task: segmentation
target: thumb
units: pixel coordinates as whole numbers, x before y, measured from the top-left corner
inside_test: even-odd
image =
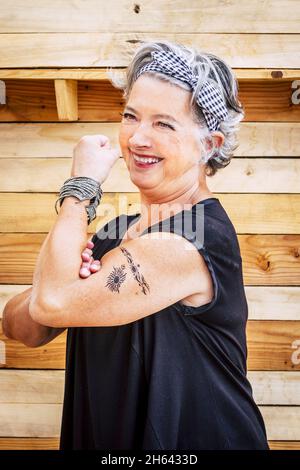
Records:
[[[103,135],[99,135],[98,137],[99,139],[99,143],[101,147],[105,147],[108,148],[110,147],[109,138],[107,136]]]

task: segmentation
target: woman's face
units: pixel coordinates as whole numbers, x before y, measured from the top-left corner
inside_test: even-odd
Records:
[[[183,189],[188,190],[199,178],[201,150],[199,139],[199,126],[193,121],[189,105],[190,92],[152,77],[142,74],[135,82],[124,110],[124,115],[122,119],[119,137],[120,148],[130,174],[130,178],[139,189],[161,196],[175,194]],[[145,167],[140,166],[135,162],[133,153],[142,156],[150,156],[162,158],[159,162]],[[156,116],[159,114],[165,114],[171,117]]]

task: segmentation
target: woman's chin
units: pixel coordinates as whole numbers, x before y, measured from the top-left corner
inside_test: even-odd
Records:
[[[145,176],[141,175],[138,174],[138,175],[131,172],[130,174],[130,178],[133,184],[134,184],[139,188],[149,188],[153,187],[153,178],[150,177],[146,178]]]

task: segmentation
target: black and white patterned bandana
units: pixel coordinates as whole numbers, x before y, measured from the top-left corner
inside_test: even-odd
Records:
[[[189,65],[183,58],[175,54],[171,51],[152,51],[151,55],[154,60],[146,64],[139,70],[136,76],[136,79],[143,73],[147,71],[157,71],[173,77],[189,84],[193,90],[195,89],[199,78],[194,74]],[[228,116],[228,112],[223,98],[220,91],[213,85],[207,81],[203,85],[196,99],[197,103],[201,109],[205,118],[208,127],[211,132],[218,129],[221,121],[226,119]]]

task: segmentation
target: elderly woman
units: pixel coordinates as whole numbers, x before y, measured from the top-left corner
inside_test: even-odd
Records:
[[[71,176],[61,188],[59,214],[40,251],[29,297],[23,299],[23,323],[36,339],[26,342],[43,344],[68,327],[65,394],[60,449],[132,449],[137,450],[268,449],[264,423],[246,376],[247,351],[245,330],[248,312],[243,283],[241,255],[236,232],[223,206],[208,188],[206,180],[229,163],[236,145],[237,125],[245,115],[237,96],[237,82],[229,66],[218,57],[166,41],[145,43],[137,50],[127,70],[126,79],[122,86],[126,102],[121,125],[119,142],[130,177],[140,192],[141,212],[133,215],[122,214],[109,222],[95,234],[85,250],[88,224],[95,218],[95,210],[101,199],[101,186],[118,157],[117,149],[112,149],[106,136],[86,136],[75,146]],[[13,335],[9,312],[6,316],[6,333]]]

